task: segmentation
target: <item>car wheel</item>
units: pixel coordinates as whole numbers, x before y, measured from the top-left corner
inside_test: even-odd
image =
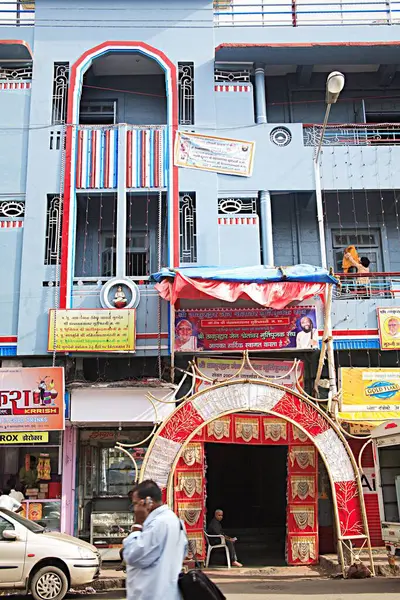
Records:
[[[66,575],[61,569],[55,566],[45,566],[35,573],[31,580],[30,589],[34,600],[62,600],[65,596],[68,590],[68,580]]]

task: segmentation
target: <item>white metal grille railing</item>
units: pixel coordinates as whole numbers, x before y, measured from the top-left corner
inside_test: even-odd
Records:
[[[379,124],[342,124],[328,125],[324,133],[322,143],[325,146],[340,146],[367,145],[371,146],[396,145],[400,144],[400,123],[383,123]],[[322,129],[322,125],[316,124],[305,124],[303,127],[303,137],[304,145],[314,147],[318,145]]]
[[[400,22],[400,2],[395,0],[361,1],[353,1],[333,2],[326,0],[276,0],[272,3],[268,0],[214,0],[215,26],[294,26],[349,25],[371,24],[382,25],[389,25]]]

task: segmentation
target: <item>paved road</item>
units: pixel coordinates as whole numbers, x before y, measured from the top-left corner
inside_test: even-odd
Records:
[[[283,580],[274,580],[262,578],[254,578],[250,581],[226,583],[220,585],[228,600],[301,600],[305,599],[310,600],[381,600],[385,593],[385,600],[400,600],[400,579],[386,579],[382,578],[370,580],[354,581],[316,579],[312,580],[300,579],[287,581]],[[124,600],[126,596],[122,590],[106,593],[98,593],[94,595],[69,595],[68,600]],[[27,600],[14,595],[13,600]]]

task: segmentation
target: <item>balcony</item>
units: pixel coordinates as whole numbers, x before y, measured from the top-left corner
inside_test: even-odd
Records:
[[[89,126],[79,125],[77,137],[76,186],[77,190],[96,190],[103,189],[116,190],[118,180],[118,167],[121,163],[119,153],[121,149],[125,154],[123,161],[125,168],[125,185],[128,190],[139,189],[165,189],[167,184],[168,144],[168,132],[166,126],[120,126]]]
[[[1,2],[0,15],[0,26],[33,26],[35,19],[35,2],[16,0],[14,1],[9,1]]]
[[[375,349],[380,348],[377,318],[377,307],[387,308],[400,306],[400,272],[391,273],[371,273],[366,275],[352,274],[337,274],[341,285],[337,287],[333,301],[332,310],[332,322],[334,333],[334,340],[335,348],[339,350],[354,349]]]
[[[304,26],[391,25],[400,22],[400,2],[391,0],[379,0],[375,2],[362,2],[355,0],[351,2],[336,2],[301,0],[278,0],[271,2],[264,0],[214,0],[214,22],[217,27],[231,26],[248,27]]]
[[[328,125],[324,133],[322,143],[325,146],[388,146],[400,144],[400,123],[391,123],[369,124],[338,124]],[[303,137],[304,145],[314,147],[318,145],[320,138],[322,129],[322,125],[318,124],[303,124]]]

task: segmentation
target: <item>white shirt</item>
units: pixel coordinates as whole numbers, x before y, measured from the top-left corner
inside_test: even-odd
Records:
[[[197,350],[197,339],[195,336],[191,336],[188,341],[187,341],[183,344],[179,346],[179,343],[177,346],[177,350],[180,351],[192,351]]]
[[[0,496],[0,508],[4,508],[9,510],[13,512],[17,511],[21,506],[21,503],[16,500],[9,495],[4,495],[4,494]]]
[[[186,534],[178,518],[167,505],[163,505],[151,512],[145,521],[142,530],[131,533],[124,541],[123,557],[127,567],[127,577],[126,588],[128,600],[180,600],[180,594],[178,586],[178,579],[186,553],[187,545],[187,539]]]
[[[302,331],[299,332],[296,337],[296,347],[302,349],[309,349],[316,348],[318,344],[312,344],[311,341],[318,342],[318,333],[316,329],[312,329],[314,330],[308,332]]]
[[[10,492],[9,496],[19,502],[22,503],[22,502],[25,498],[23,493],[15,490],[14,489]]]

